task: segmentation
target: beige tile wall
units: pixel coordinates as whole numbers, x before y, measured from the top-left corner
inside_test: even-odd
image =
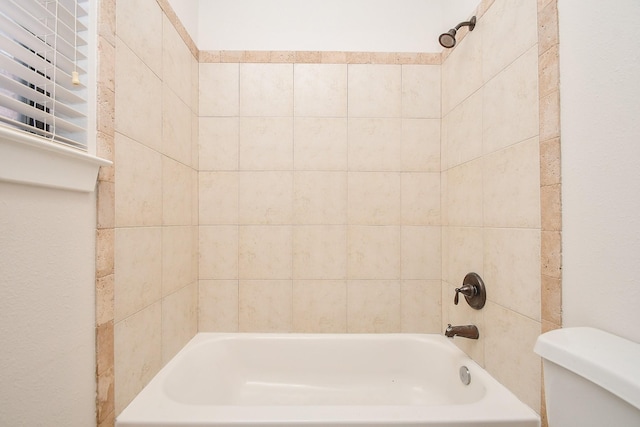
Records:
[[[540,360],[531,350],[541,330],[541,257],[540,172],[538,78],[538,44],[537,5],[536,1],[516,2],[496,1],[483,3],[477,12],[478,24],[453,51],[448,52],[442,66],[442,160],[443,248],[442,287],[443,323],[463,324],[476,323],[480,330],[480,340],[455,339],[457,343],[527,404],[536,409],[540,407]],[[481,274],[486,284],[488,301],[483,311],[475,311],[463,303],[453,306],[454,288],[460,286],[465,274],[471,271]]]
[[[196,330],[237,331],[349,332],[401,331],[440,332],[442,323],[477,323],[482,330],[479,342],[455,341],[535,409],[539,403],[540,368],[529,347],[541,329],[560,326],[559,151],[557,98],[557,16],[555,0],[538,0],[538,34],[533,5],[484,0],[476,13],[482,20],[472,35],[460,31],[458,47],[441,55],[446,60],[440,68],[440,54],[386,54],[330,52],[199,52],[165,0],[118,2],[104,0],[100,10],[98,151],[118,166],[101,169],[98,188],[97,288],[98,425],[112,427],[114,417]],[[489,303],[483,312],[452,304],[453,290],[469,270],[481,273],[489,285]],[[127,16],[137,16],[135,26],[128,25]]]
[[[293,54],[288,62],[264,63],[268,59],[230,62],[209,53],[200,65],[199,192],[200,238],[199,242],[200,272],[199,327],[201,331],[327,332],[439,332],[441,323],[440,294],[441,239],[440,217],[440,65],[373,63],[367,53],[365,63],[322,63],[322,54],[309,58]]]
[[[198,100],[197,96],[198,64],[190,49],[156,0],[118,1],[115,10],[115,161],[113,321],[113,338],[115,377],[115,414],[119,413],[160,369],[197,331],[198,273],[197,142]]]

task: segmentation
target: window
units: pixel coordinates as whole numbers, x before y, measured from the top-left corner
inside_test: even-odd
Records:
[[[109,161],[95,157],[95,124],[91,118],[95,112],[95,82],[90,79],[95,53],[89,46],[95,45],[95,29],[87,29],[95,26],[95,0],[0,0],[0,182],[6,182],[85,192],[94,191],[99,167],[110,165]]]
[[[16,129],[67,145],[86,150],[87,146],[87,98],[88,94],[87,71],[88,0],[0,0],[0,126]]]

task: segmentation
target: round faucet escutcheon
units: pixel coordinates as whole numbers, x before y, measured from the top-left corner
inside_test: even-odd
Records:
[[[477,273],[471,272],[466,275],[463,281],[463,285],[459,288],[455,288],[454,304],[457,305],[459,301],[459,294],[463,294],[468,304],[473,308],[478,310],[483,308],[486,302],[486,288],[482,279]]]

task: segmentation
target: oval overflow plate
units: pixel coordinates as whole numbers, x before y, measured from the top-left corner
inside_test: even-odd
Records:
[[[459,370],[459,374],[461,382],[465,385],[469,385],[471,381],[471,376],[469,370],[465,365],[461,366]]]

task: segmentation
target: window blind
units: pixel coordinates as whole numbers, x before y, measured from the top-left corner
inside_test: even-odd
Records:
[[[0,0],[0,126],[10,126],[52,140],[79,148],[87,149],[87,50],[88,0]]]

